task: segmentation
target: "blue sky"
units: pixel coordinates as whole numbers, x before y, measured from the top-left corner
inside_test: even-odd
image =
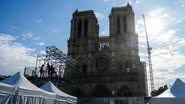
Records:
[[[185,52],[184,54],[185,46],[185,1],[183,0],[0,0],[0,74],[10,75],[18,71],[23,71],[24,66],[33,66],[35,62],[35,54],[41,52],[45,49],[45,46],[49,46],[53,45],[63,50],[67,50],[67,39],[69,38],[70,30],[70,21],[72,17],[72,14],[76,9],[81,10],[94,10],[99,22],[100,28],[100,35],[109,35],[109,24],[108,17],[112,7],[119,6],[125,6],[129,1],[135,11],[136,25],[136,31],[139,36],[139,43],[141,60],[146,61],[146,49],[145,36],[143,28],[143,24],[142,15],[144,13],[146,17],[147,24],[150,42],[153,48],[152,53],[153,66],[154,70],[154,75],[156,86],[159,86],[169,82],[177,77],[184,79],[185,69]]]

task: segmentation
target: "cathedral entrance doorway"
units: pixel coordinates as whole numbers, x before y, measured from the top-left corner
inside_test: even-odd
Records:
[[[124,85],[122,86],[121,86],[119,90],[117,92],[117,96],[122,97],[131,97],[132,96],[132,92],[131,91],[128,87],[129,86]]]
[[[98,97],[108,97],[109,96],[110,97],[111,96],[111,92],[105,85],[101,84],[97,84],[94,89],[93,92],[93,96]]]

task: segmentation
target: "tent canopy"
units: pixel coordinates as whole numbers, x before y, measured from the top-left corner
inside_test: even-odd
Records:
[[[29,81],[19,72],[13,75],[13,76],[6,79],[0,82],[0,104],[34,104],[66,104],[67,100],[62,99],[62,98],[57,96],[57,94],[53,92],[49,92],[41,89],[37,87]]]
[[[40,88],[46,91],[52,92],[58,94],[58,95],[68,97],[69,95],[63,92],[56,87],[53,83],[49,81],[50,82],[48,82],[42,86]]]
[[[49,81],[50,82],[48,82],[42,86],[40,88],[47,91],[54,93],[60,96],[61,99],[61,97],[64,98],[69,102],[76,102],[77,100],[77,98],[66,93],[58,89],[53,83]]]
[[[19,72],[10,77],[6,79],[1,81],[2,83],[9,84],[10,85],[19,87],[24,89],[35,90],[39,90],[40,92],[40,89],[34,85],[29,81]]]
[[[60,90],[50,81],[48,82],[42,86],[40,88],[47,91],[55,93],[61,96],[70,97],[77,99],[77,98],[66,93]]]
[[[15,87],[14,86],[3,83],[0,83],[0,89],[4,89],[2,90],[0,90],[0,93],[11,93],[15,92]]]
[[[10,77],[6,79],[1,81],[2,84],[6,85],[8,84],[9,86],[13,86],[17,88],[19,88],[19,94],[24,95],[30,95],[43,96],[54,97],[55,95],[55,94],[41,89],[36,86],[33,84],[28,80],[24,77],[24,75],[19,72]]]

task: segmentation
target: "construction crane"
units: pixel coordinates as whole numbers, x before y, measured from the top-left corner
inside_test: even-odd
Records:
[[[145,31],[147,46],[148,60],[149,68],[150,77],[151,89],[151,93],[154,89],[154,85],[153,72],[152,65],[151,52],[152,49],[149,44],[148,36],[146,23],[144,14],[143,13],[143,18]]]

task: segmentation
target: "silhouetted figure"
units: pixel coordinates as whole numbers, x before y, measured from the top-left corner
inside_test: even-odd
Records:
[[[44,65],[45,64],[43,64],[40,69],[40,77],[43,77]]]
[[[52,78],[55,72],[55,69],[52,64],[50,68],[52,69],[50,69],[51,71],[50,75],[51,73],[51,76]]]
[[[50,65],[49,64],[48,62],[47,65],[48,77],[50,77],[51,69]]]
[[[24,69],[24,75],[26,75],[26,66]]]

